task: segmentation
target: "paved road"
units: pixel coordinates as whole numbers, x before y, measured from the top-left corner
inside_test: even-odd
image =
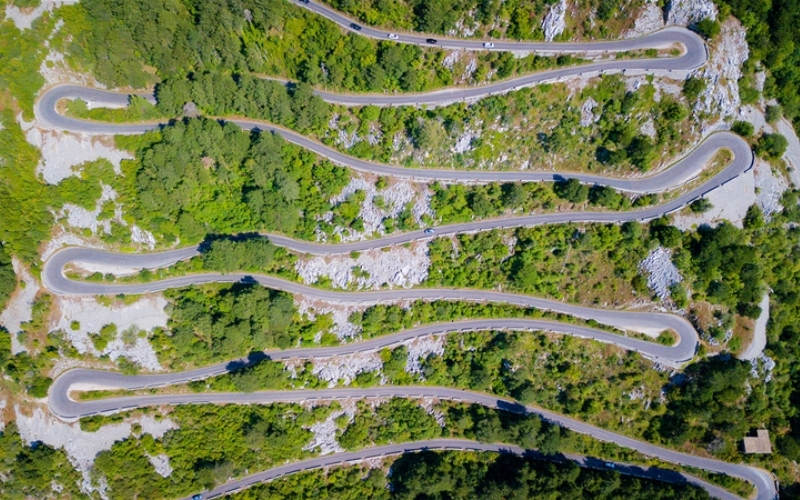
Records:
[[[629,339],[590,328],[532,320],[501,320],[461,322],[450,327],[479,328],[547,329],[613,342],[668,362],[683,361],[692,356],[697,340],[696,333],[683,318],[663,314],[597,310],[511,294],[472,290],[402,290],[350,293],[319,290],[267,276],[222,275],[210,274],[177,278],[148,284],[117,285],[66,281],[62,273],[63,264],[75,260],[141,268],[160,267],[196,254],[196,247],[158,254],[124,255],[70,247],[55,254],[45,265],[42,282],[56,294],[139,293],[195,283],[241,280],[248,277],[268,287],[339,301],[385,301],[406,298],[492,300],[552,310],[623,328],[673,328],[681,338],[677,346],[667,347]],[[777,496],[770,473],[759,469],[688,455],[623,436],[536,407],[526,407],[495,396],[441,387],[384,387],[365,389],[340,389],[211,394],[184,394],[119,398],[78,403],[68,398],[69,387],[122,388],[155,387],[218,374],[242,364],[233,363],[182,373],[128,377],[119,374],[76,369],[60,375],[50,389],[49,403],[52,411],[64,420],[86,415],[160,404],[211,403],[262,403],[339,398],[393,397],[433,397],[470,402],[512,411],[535,413],[559,425],[663,459],[744,478],[756,484],[760,500]],[[427,180],[502,182],[556,180],[573,177],[585,183],[600,184],[632,192],[656,192],[676,187],[698,174],[703,164],[723,147],[734,152],[734,161],[720,173],[694,190],[663,205],[626,213],[596,212],[539,215],[439,227],[438,234],[475,231],[514,226],[585,221],[610,222],[650,219],[677,209],[751,168],[754,159],[748,145],[734,134],[715,133],[685,159],[660,174],[638,180],[620,180],[587,175],[522,172],[468,172],[399,168],[351,158],[294,132],[253,120],[232,120],[246,130],[274,131],[290,141],[355,170]],[[644,71],[650,73],[686,72],[702,66],[708,58],[706,46],[696,35],[684,29],[670,28],[646,37],[629,40],[567,44],[528,42],[495,42],[494,50],[526,50],[552,52],[612,52],[683,45],[685,51],[680,57],[668,58],[606,61],[572,68],[563,68],[477,88],[451,89],[417,95],[346,95],[318,92],[327,101],[348,104],[406,105],[434,105],[474,99],[528,85],[574,76],[611,71]],[[129,95],[66,85],[51,88],[38,99],[35,109],[42,126],[79,132],[110,134],[136,134],[158,127],[159,123],[125,124],[96,123],[64,117],[56,113],[56,103],[63,98],[80,98],[99,105],[126,105]],[[324,253],[371,249],[426,237],[419,231],[377,240],[340,245],[324,245],[297,241],[278,235],[269,235],[273,242],[301,252]],[[348,28],[353,21],[317,3],[300,4]],[[397,342],[404,336],[425,334],[427,329],[448,329],[441,325],[432,325],[373,341],[372,349],[386,342]],[[484,50],[481,42],[438,38],[440,47]],[[301,351],[268,353],[269,357],[325,355],[320,348]],[[400,34],[398,42],[424,44],[427,36]],[[358,33],[382,40],[388,33],[363,26]],[[344,346],[333,349],[358,349],[370,346],[366,342],[360,346]],[[414,445],[400,445],[395,451],[410,450]],[[319,465],[332,458],[320,457]],[[276,470],[261,473],[265,478]]]
[[[726,474],[744,479],[753,483],[758,491],[758,499],[765,500],[775,498],[776,492],[772,477],[768,472],[757,468],[694,456],[658,446],[606,430],[538,407],[524,406],[514,401],[483,393],[435,386],[390,386],[367,388],[352,388],[309,390],[267,391],[248,393],[210,393],[147,395],[76,402],[68,397],[69,388],[120,389],[136,389],[162,386],[186,381],[188,372],[159,375],[131,376],[91,370],[78,369],[68,371],[58,377],[49,390],[49,403],[51,411],[58,416],[67,420],[83,416],[106,413],[148,406],[190,404],[247,404],[294,403],[348,399],[383,398],[401,397],[406,398],[433,398],[477,404],[512,412],[534,414],[558,425],[603,441],[611,442],[666,461]]]
[[[504,292],[468,289],[448,289],[426,288],[349,292],[325,290],[267,275],[210,273],[191,275],[145,283],[118,284],[76,281],[65,278],[62,267],[71,262],[112,265],[135,269],[163,267],[196,254],[196,247],[174,251],[149,254],[121,254],[86,248],[72,247],[58,251],[44,264],[41,281],[51,292],[63,295],[138,294],[203,283],[253,280],[268,288],[280,290],[310,298],[343,303],[371,303],[421,299],[428,300],[462,300],[480,302],[489,301],[547,310],[597,322],[622,329],[652,331],[672,330],[678,334],[678,343],[672,347],[581,326],[541,320],[494,319],[455,323],[455,327],[463,329],[541,329],[560,332],[611,343],[636,351],[655,361],[671,366],[675,366],[692,359],[698,342],[698,335],[690,323],[680,316],[662,313],[595,309],[557,301]],[[392,343],[395,336],[388,336],[374,341],[336,348],[317,348],[305,350],[303,354],[316,357],[349,352],[356,348],[372,349],[384,342]],[[439,332],[443,329],[443,325],[430,325],[396,334],[408,338]],[[203,369],[213,371],[214,367]]]
[[[235,119],[229,120],[245,130],[258,130],[276,133],[289,142],[296,144],[336,163],[359,171],[423,181],[509,182],[555,181],[575,178],[585,183],[603,185],[620,190],[636,193],[650,193],[663,191],[680,186],[700,173],[706,163],[719,149],[728,149],[734,153],[735,160],[715,178],[718,182],[714,185],[708,185],[704,192],[740,174],[752,165],[752,153],[747,143],[735,134],[724,132],[713,134],[687,156],[660,173],[636,179],[620,179],[580,173],[510,171],[472,171],[437,169],[407,168],[372,162],[349,156],[296,132],[263,121]],[[36,115],[42,125],[54,129],[97,134],[137,134],[160,127],[161,123],[121,124],[87,121],[64,116],[56,112],[56,103],[62,99],[81,99],[98,104],[109,105],[125,105],[129,96],[125,94],[71,85],[60,85],[48,89],[35,103]]]
[[[551,458],[531,450],[525,450],[517,445],[485,443],[461,439],[433,439],[405,443],[385,445],[352,452],[343,452],[295,462],[256,473],[238,480],[228,482],[213,489],[202,492],[205,499],[209,499],[232,493],[238,490],[300,472],[327,467],[345,466],[364,460],[424,451],[438,450],[488,452],[519,455],[546,460]],[[613,462],[615,471],[625,474],[668,482],[687,482],[705,489],[712,497],[727,500],[734,500],[740,498],[720,487],[690,475],[669,470],[617,462]],[[611,470],[607,465],[609,462],[574,454],[564,454],[563,456],[582,467],[603,470]]]

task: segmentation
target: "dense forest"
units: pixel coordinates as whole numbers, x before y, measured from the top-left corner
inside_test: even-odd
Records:
[[[429,451],[404,455],[392,462],[388,476],[381,471],[358,466],[302,473],[261,485],[232,496],[235,500],[250,500],[280,498],[334,500],[359,500],[365,498],[380,500],[402,499],[461,500],[480,498],[528,499],[553,496],[577,499],[609,499],[623,497],[632,499],[700,499],[709,498],[704,491],[685,484],[671,485],[666,489],[663,484],[612,472],[582,469],[569,462],[557,463],[502,454],[439,453]]]
[[[330,209],[329,199],[340,191],[349,180],[349,171],[318,159],[314,154],[295,146],[287,144],[278,136],[267,133],[248,134],[232,123],[221,125],[215,121],[203,119],[188,119],[170,125],[160,132],[144,136],[138,143],[137,161],[126,165],[125,190],[122,199],[128,202],[128,210],[140,226],[152,232],[167,243],[200,241],[208,234],[230,234],[245,231],[274,231],[313,240],[318,216]]]
[[[351,14],[366,23],[385,27],[451,35],[455,33],[476,38],[508,38],[520,40],[540,40],[545,37],[540,24],[550,8],[558,0],[509,0],[505,1],[457,0],[326,0],[335,8]],[[618,35],[622,28],[627,28],[635,11],[640,5],[639,1],[581,0],[571,4],[568,25],[558,40],[568,40],[575,36],[593,38],[609,38]]]
[[[87,64],[99,81],[110,86],[146,87],[157,80],[181,79],[193,73],[216,72],[233,72],[237,74],[267,74],[336,89],[363,91],[393,90],[422,91],[455,83],[456,74],[441,64],[447,53],[443,50],[374,40],[344,31],[332,22],[284,0],[226,0],[217,2],[162,0],[138,0],[121,3],[111,0],[88,0],[62,10],[66,29],[73,39],[68,48],[75,65]],[[491,69],[497,69],[496,78],[548,64],[544,58],[533,56],[517,60],[507,54],[485,53],[480,55],[473,79],[479,82],[489,78]],[[158,75],[153,75],[144,68],[145,64],[155,68]]]
[[[293,460],[311,456],[313,451],[304,449],[313,436],[308,427],[327,418],[334,419],[338,437],[356,449],[368,447],[371,443],[402,442],[436,436],[462,437],[487,442],[501,442],[537,448],[544,454],[555,455],[562,451],[628,461],[643,461],[639,455],[607,443],[600,444],[586,437],[544,422],[534,415],[527,416],[470,405],[441,404],[435,408],[444,417],[444,427],[415,400],[392,399],[380,404],[375,411],[362,402],[352,420],[337,403],[311,409],[289,404],[275,404],[267,406],[238,406],[188,405],[175,407],[168,416],[179,426],[159,439],[135,430],[132,436],[114,444],[110,450],[100,452],[91,475],[97,481],[103,478],[109,483],[107,493],[110,499],[175,497],[219,485],[227,480]],[[573,465],[542,462],[538,466],[559,472],[570,471],[569,484],[585,473],[587,479],[597,474],[614,478],[611,484],[621,488],[626,480],[633,486],[639,481],[610,472],[582,471]],[[419,480],[411,470],[397,469],[396,487],[409,492],[419,491]],[[173,471],[169,478],[160,477],[147,457],[164,453],[168,458]],[[576,494],[585,489],[591,491],[607,481],[596,479],[583,484],[580,480],[573,487]],[[681,486],[666,488],[660,485],[665,494],[703,494],[694,489],[688,490]],[[546,490],[550,481],[538,483],[531,478],[526,488]],[[259,498],[261,489],[270,485],[248,489],[243,498]],[[475,488],[490,485],[481,473],[473,479]],[[348,488],[357,488],[359,484],[353,482]],[[552,487],[568,487],[555,482]],[[649,481],[639,484],[644,489]],[[354,441],[361,435],[364,441]]]

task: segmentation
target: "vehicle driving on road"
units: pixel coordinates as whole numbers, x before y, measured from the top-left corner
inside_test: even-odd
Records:
[[[363,28],[361,26],[355,23],[351,23],[350,26],[353,30],[359,31]]]
[[[399,37],[398,35],[393,33],[389,33],[388,36],[389,39],[395,40],[399,39]]]
[[[429,44],[436,44],[438,40],[430,38],[425,41]]]
[[[496,45],[492,42],[485,42],[484,44],[483,42],[483,47],[486,48],[494,48],[495,46]]]

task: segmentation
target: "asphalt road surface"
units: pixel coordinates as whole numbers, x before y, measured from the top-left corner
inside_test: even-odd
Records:
[[[506,293],[472,290],[427,289],[362,292],[336,292],[320,290],[268,276],[201,274],[148,283],[122,285],[68,281],[63,275],[63,265],[75,261],[138,268],[162,267],[197,254],[196,246],[169,252],[131,255],[78,248],[62,249],[47,261],[42,276],[44,285],[56,294],[96,294],[141,293],[192,284],[250,279],[269,287],[328,300],[373,302],[406,299],[490,300],[551,310],[622,328],[671,328],[680,335],[677,346],[662,346],[590,328],[541,320],[476,320],[443,325],[430,325],[362,343],[337,347],[266,352],[270,359],[326,356],[379,347],[419,335],[465,329],[544,329],[612,342],[666,363],[678,363],[690,359],[697,343],[697,333],[683,318],[666,314],[599,310]],[[475,403],[509,411],[535,413],[558,425],[665,460],[743,478],[757,485],[759,499],[775,498],[776,490],[771,474],[760,469],[681,453],[618,434],[548,411],[485,394],[442,387],[390,387],[232,393],[153,395],[79,402],[69,399],[69,389],[130,389],[164,386],[217,375],[242,366],[241,360],[187,372],[158,375],[131,376],[90,370],[71,370],[59,376],[49,390],[49,405],[54,414],[66,420],[97,414],[160,404],[217,403],[261,404],[345,398],[430,397]],[[437,234],[461,233],[508,227],[570,222],[619,222],[651,219],[678,209],[753,167],[753,156],[749,147],[740,137],[726,132],[714,134],[684,159],[658,174],[634,181],[571,173],[513,172],[479,172],[403,168],[363,161],[340,153],[295,132],[255,120],[231,120],[246,130],[272,131],[335,162],[357,170],[420,180],[499,182],[522,181],[555,181],[571,178],[637,193],[662,191],[677,187],[699,174],[704,164],[720,149],[729,149],[734,155],[733,163],[702,185],[662,205],[631,212],[582,212],[536,215],[437,227]],[[401,105],[438,105],[475,99],[529,85],[576,76],[613,72],[639,72],[680,75],[704,65],[708,58],[706,46],[696,34],[681,28],[669,28],[641,38],[604,42],[554,43],[496,41],[492,50],[523,50],[553,53],[598,53],[684,46],[680,57],[646,59],[612,60],[547,71],[481,87],[448,89],[421,94],[385,95],[318,93],[326,101],[344,104]],[[85,121],[62,116],[55,111],[58,100],[79,98],[96,105],[125,106],[130,95],[62,84],[46,91],[34,105],[41,125],[55,129],[98,134],[136,134],[159,127],[162,123],[114,124]],[[318,458],[273,469],[224,485],[209,494],[219,494],[284,474],[369,457],[373,453],[390,453],[453,446],[474,450],[523,452],[514,446],[438,441],[411,443]],[[298,241],[279,235],[268,235],[273,243],[301,252],[320,254],[367,250],[430,237],[419,230],[376,240],[336,245],[327,245]],[[350,30],[354,21],[320,4],[297,2]],[[486,51],[482,41],[452,39],[434,36],[439,47]],[[398,33],[398,42],[425,45],[430,36]],[[377,39],[388,39],[387,32],[363,26],[356,32]],[[716,490],[726,499],[733,496]]]
[[[327,467],[345,466],[364,460],[418,452],[437,450],[444,451],[460,451],[489,452],[517,455],[546,460],[551,458],[529,450],[525,450],[515,445],[482,443],[463,439],[434,439],[405,443],[385,445],[352,452],[337,453],[296,462],[259,472],[240,479],[223,484],[211,490],[202,492],[204,499],[211,499],[237,491],[260,483],[269,481],[300,472]],[[705,489],[712,497],[727,500],[734,500],[740,498],[720,487],[690,475],[669,470],[617,462],[601,461],[593,458],[572,454],[564,454],[565,459],[575,463],[582,467],[603,470],[612,470],[608,465],[613,463],[613,470],[623,474],[669,482],[687,482]]]
[[[662,460],[738,477],[754,483],[758,491],[757,499],[766,500],[776,497],[775,485],[770,473],[759,468],[691,455],[658,446],[606,430],[538,407],[524,406],[514,401],[483,393],[435,386],[388,386],[368,388],[346,388],[311,390],[265,391],[249,393],[202,393],[147,395],[76,402],[68,397],[70,389],[138,389],[163,386],[203,378],[190,372],[159,375],[127,376],[117,373],[77,369],[68,371],[58,377],[49,390],[49,404],[52,412],[65,420],[73,420],[79,417],[149,406],[189,404],[249,404],[294,403],[348,399],[389,398],[395,397],[412,398],[431,398],[476,404],[512,412],[538,415],[548,421],[568,429],[585,434],[602,441],[612,442]],[[241,363],[233,363],[232,369],[241,368]],[[218,369],[217,374],[226,371]]]
[[[452,289],[422,288],[352,292],[325,290],[267,275],[206,273],[144,283],[121,284],[75,281],[65,278],[62,269],[69,262],[82,262],[117,266],[136,269],[153,269],[179,261],[195,254],[195,248],[151,254],[121,254],[86,248],[72,247],[58,251],[45,263],[42,273],[42,284],[52,292],[63,295],[138,294],[197,284],[216,282],[235,282],[252,280],[266,287],[310,298],[343,303],[363,303],[394,302],[402,300],[457,300],[504,303],[561,313],[622,329],[642,331],[654,331],[672,330],[678,335],[678,343],[672,346],[631,338],[597,329],[543,320],[495,319],[460,322],[453,324],[459,329],[540,329],[565,333],[615,344],[624,348],[637,351],[649,358],[670,366],[678,365],[689,360],[694,356],[698,340],[697,333],[690,323],[680,316],[653,312],[636,312],[589,308],[563,302],[504,292],[469,289]],[[444,328],[441,324],[404,331],[405,339],[439,332]],[[318,357],[329,355],[330,348],[306,349],[307,356]],[[369,342],[391,342],[392,335]],[[358,346],[369,345],[369,349],[376,348],[371,344],[361,342]]]

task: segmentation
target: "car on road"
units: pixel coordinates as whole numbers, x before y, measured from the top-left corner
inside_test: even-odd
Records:
[[[358,31],[359,31],[363,28],[361,26],[355,23],[351,23],[350,26],[351,29]]]
[[[435,232],[436,231],[432,228],[428,228],[424,230],[424,234],[434,234]]]
[[[436,39],[435,39],[430,38],[425,41],[429,44],[436,44],[438,43]]]
[[[606,462],[605,465],[606,467],[611,469],[615,469],[615,465],[614,463]]]
[[[484,48],[486,48],[490,49],[495,47],[494,43],[492,42],[484,42],[483,45]]]
[[[397,34],[391,33],[389,33],[388,36],[389,39],[396,40],[399,38]]]
[[[297,1],[304,4],[308,4],[309,2],[309,0],[299,0]]]
[[[201,494],[196,494],[191,497],[191,500],[203,500],[203,495]],[[308,2],[308,0],[305,0],[304,4]],[[304,0],[300,0],[302,1]]]

